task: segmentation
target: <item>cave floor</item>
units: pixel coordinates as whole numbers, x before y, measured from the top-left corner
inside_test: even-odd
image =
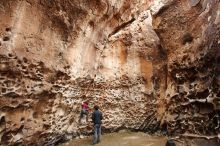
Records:
[[[117,133],[113,133],[102,135],[101,142],[101,143],[95,145],[98,146],[165,146],[167,138],[166,137],[152,136],[148,135],[144,133],[138,132],[121,132]],[[88,138],[80,139],[76,139],[60,145],[61,146],[90,146],[92,141],[92,137],[86,137]],[[179,142],[175,142],[176,144],[176,146],[184,146],[184,144]],[[193,146],[192,144],[191,146]]]

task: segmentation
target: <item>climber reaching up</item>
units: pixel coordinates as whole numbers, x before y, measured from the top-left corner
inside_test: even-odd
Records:
[[[88,105],[88,101],[84,101],[81,106],[82,108],[80,115],[79,123],[80,122],[81,124],[81,120],[85,114],[86,117],[86,121],[88,122],[88,112],[89,106]]]

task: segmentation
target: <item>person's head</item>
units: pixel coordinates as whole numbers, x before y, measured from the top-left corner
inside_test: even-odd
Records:
[[[94,108],[96,110],[98,110],[99,109],[98,105],[95,105]]]

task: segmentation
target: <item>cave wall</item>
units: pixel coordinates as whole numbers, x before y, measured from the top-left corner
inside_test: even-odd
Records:
[[[161,42],[163,48],[167,53],[167,67],[168,71],[167,78],[167,86],[165,96],[166,104],[162,101],[158,109],[162,108],[162,112],[166,114],[161,116],[162,122],[167,129],[169,133],[173,134],[182,133],[193,133],[199,135],[218,135],[220,130],[219,123],[220,123],[219,114],[220,92],[219,84],[220,74],[219,70],[220,64],[219,60],[220,52],[220,32],[219,13],[220,5],[218,0],[209,1],[205,0],[177,0],[164,3],[164,8],[154,12],[154,17],[153,21],[155,30]]]
[[[157,47],[159,40],[151,25],[151,17],[149,11],[140,11],[148,8],[150,3],[147,1],[98,1],[100,0],[84,1],[65,1],[61,0],[53,1],[44,0],[38,1],[1,1],[1,8],[0,18],[4,19],[0,22],[1,34],[1,103],[0,107],[1,113],[1,142],[6,145],[12,145],[16,143],[31,145],[42,145],[55,143],[64,137],[72,138],[78,135],[92,132],[92,125],[79,125],[78,121],[82,101],[89,100],[93,105],[99,104],[104,114],[103,128],[107,131],[113,131],[122,127],[126,128],[139,129],[148,114],[156,115],[155,106],[155,101],[152,96],[154,87],[151,81],[156,65],[153,67],[153,58],[157,57]],[[156,116],[153,116],[153,120],[156,121]],[[149,108],[152,112],[148,112]]]
[[[190,133],[208,135],[217,134],[219,130],[219,71],[219,41],[220,4],[218,0],[209,1],[203,0],[179,0],[175,1],[167,0],[122,0],[116,1],[106,0],[0,0],[0,7],[0,76],[0,139],[2,145],[12,145],[16,144],[27,145],[49,145],[83,134],[92,133],[92,125],[83,124],[79,125],[78,121],[79,117],[81,102],[87,100],[93,105],[98,104],[103,112],[104,116],[103,131],[114,131],[121,128],[125,128],[148,131],[149,132],[166,131],[170,134]]]

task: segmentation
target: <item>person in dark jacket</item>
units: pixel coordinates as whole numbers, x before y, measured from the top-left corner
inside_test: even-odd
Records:
[[[94,107],[94,112],[92,114],[92,121],[94,125],[94,134],[93,145],[94,145],[100,142],[101,132],[101,127],[103,116],[102,117],[102,112],[99,111],[99,107],[97,105],[95,106]]]

